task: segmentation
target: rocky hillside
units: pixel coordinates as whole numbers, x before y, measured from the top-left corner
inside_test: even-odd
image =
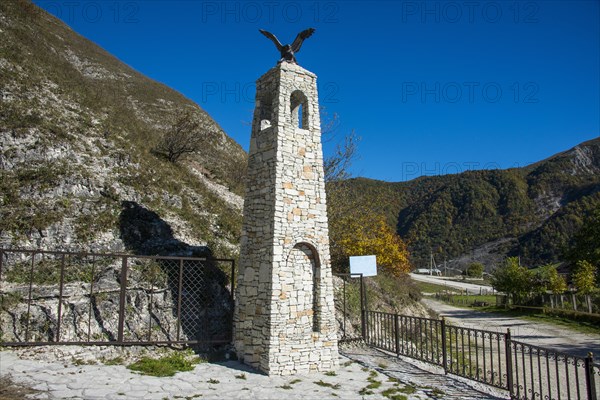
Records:
[[[234,256],[237,251],[241,222],[242,186],[246,154],[204,110],[181,94],[138,73],[27,0],[0,1],[0,246],[105,251],[132,251],[140,253],[184,254],[207,245],[220,257]],[[195,119],[201,122],[204,141],[201,151],[179,164],[173,164],[153,152],[160,135],[170,126],[176,111],[191,110]]]
[[[525,264],[532,265],[561,261],[564,247],[569,245],[573,234],[581,225],[582,219],[591,209],[600,207],[600,139],[595,139],[525,168],[502,170],[468,171],[461,174],[418,178],[409,182],[391,183],[358,178],[344,184],[348,199],[353,199],[355,207],[385,215],[389,223],[396,226],[400,235],[408,241],[416,265],[428,265],[430,251],[434,252],[437,261],[455,259],[453,267],[463,267],[474,260],[484,262],[489,268],[508,255],[520,255]]]

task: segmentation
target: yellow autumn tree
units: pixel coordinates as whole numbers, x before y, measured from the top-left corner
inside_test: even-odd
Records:
[[[355,214],[337,220],[333,227],[331,237],[332,259],[334,265],[339,271],[348,264],[349,256],[376,255],[377,259],[377,264],[393,275],[400,276],[410,271],[409,254],[406,245],[399,236],[386,222],[384,217],[379,215],[373,216]]]

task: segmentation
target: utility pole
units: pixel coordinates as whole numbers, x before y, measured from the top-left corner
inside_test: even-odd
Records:
[[[433,254],[431,250],[430,251],[430,262],[429,275],[432,276],[432,268],[433,258]]]

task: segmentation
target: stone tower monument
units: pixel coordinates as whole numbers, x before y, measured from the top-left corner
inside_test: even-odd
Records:
[[[253,119],[248,168],[234,324],[236,350],[239,357],[246,363],[271,375],[285,375],[300,372],[332,370],[338,363],[338,353],[331,267],[330,261],[319,110],[316,75],[293,63],[283,61],[267,72],[257,81],[255,110]]]

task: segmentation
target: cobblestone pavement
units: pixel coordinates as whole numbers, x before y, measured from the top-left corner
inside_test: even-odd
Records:
[[[357,346],[344,349],[340,359],[340,367],[335,374],[315,373],[290,376],[266,376],[236,361],[197,364],[193,371],[178,373],[174,376],[161,378],[137,374],[121,365],[90,364],[98,349],[72,346],[65,348],[10,349],[4,348],[0,353],[0,376],[19,386],[33,389],[37,392],[26,394],[28,398],[47,399],[221,399],[383,399],[402,394],[408,399],[493,399],[498,397],[452,378],[427,371],[406,361],[372,349]]]

